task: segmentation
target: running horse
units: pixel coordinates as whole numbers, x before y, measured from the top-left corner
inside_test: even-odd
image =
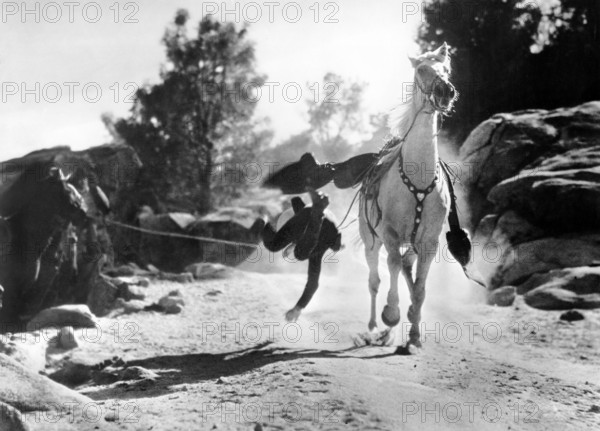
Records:
[[[441,116],[450,111],[457,96],[454,86],[449,82],[450,62],[448,47],[445,43],[439,49],[410,59],[415,70],[413,91],[408,100],[397,108],[396,118],[392,120],[391,131],[394,136],[380,153],[378,163],[363,180],[360,194],[359,227],[360,236],[365,246],[365,255],[369,268],[368,285],[371,297],[369,329],[372,333],[377,330],[376,311],[376,300],[380,283],[378,270],[379,252],[383,245],[387,252],[387,262],[390,275],[390,286],[386,304],[381,315],[382,321],[388,328],[381,333],[380,341],[388,345],[392,338],[392,330],[400,321],[398,282],[400,272],[408,284],[411,301],[406,315],[411,324],[407,344],[400,348],[410,353],[409,346],[421,347],[419,327],[428,271],[436,253],[442,228],[451,206],[449,190],[443,183],[448,180],[442,173],[438,153],[437,138],[438,122]],[[413,269],[416,262],[416,272],[413,279]]]
[[[39,162],[27,167],[2,195],[0,206],[0,282],[4,289],[2,305],[0,312],[0,332],[4,332],[12,326],[20,322],[20,315],[24,310],[31,295],[39,276],[41,258],[57,234],[65,230],[69,223],[80,225],[87,221],[86,208],[81,196],[58,167]]]

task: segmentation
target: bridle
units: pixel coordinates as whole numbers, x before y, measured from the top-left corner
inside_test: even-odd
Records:
[[[439,167],[442,162],[440,158],[436,164],[435,174],[431,183],[426,187],[421,189],[415,186],[414,184],[406,174],[403,168],[403,160],[402,149],[400,149],[398,159],[398,171],[403,182],[416,200],[413,228],[410,235],[410,245],[415,249],[415,242],[418,229],[422,221],[425,198],[433,191],[439,179]],[[435,86],[438,81],[444,81],[437,73],[435,78],[432,82],[429,91],[425,90],[416,76],[414,83],[422,93],[426,103],[421,108],[416,114],[412,124],[402,139],[403,143],[412,129],[417,117],[421,112],[429,114],[434,114],[439,111],[433,98],[433,93]],[[431,111],[424,110],[428,103],[431,107]]]
[[[432,110],[428,112],[429,111],[424,111],[425,113],[432,114],[440,110],[436,105],[433,97],[433,93],[436,83],[440,81],[444,82],[440,76],[436,74],[436,76],[432,82],[429,91],[424,88],[416,76],[414,82],[421,92],[426,105],[429,104]]]

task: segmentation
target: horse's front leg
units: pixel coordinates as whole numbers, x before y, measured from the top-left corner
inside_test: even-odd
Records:
[[[400,321],[399,299],[398,290],[398,281],[402,263],[402,257],[398,247],[391,246],[393,247],[388,247],[388,256],[387,260],[390,277],[390,288],[388,294],[386,306],[384,308],[381,316],[383,321],[387,326],[392,327],[396,326]]]
[[[373,238],[373,243],[370,247],[365,245],[365,255],[369,269],[368,285],[371,299],[370,318],[368,325],[369,331],[375,331],[377,328],[376,313],[376,301],[380,283],[379,270],[378,272],[379,256],[379,252],[383,243]]]
[[[435,253],[423,253],[423,255],[419,255],[417,262],[417,267],[415,280],[411,287],[409,283],[411,302],[407,313],[407,317],[411,324],[407,345],[413,345],[417,347],[421,347],[420,333],[421,309],[424,302],[425,296],[426,281],[429,270],[435,256]],[[435,249],[437,251],[437,243]]]

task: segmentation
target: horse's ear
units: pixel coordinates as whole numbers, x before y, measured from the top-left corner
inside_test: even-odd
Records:
[[[449,59],[449,47],[445,41],[438,49],[434,51],[434,53],[438,59],[442,62],[447,62]]]
[[[411,63],[412,67],[416,69],[420,63],[420,60],[416,57],[409,55],[408,54],[408,58]]]

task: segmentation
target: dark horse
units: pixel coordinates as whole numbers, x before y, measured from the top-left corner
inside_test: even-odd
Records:
[[[85,205],[79,193],[68,181],[59,168],[42,163],[36,163],[27,167],[3,194],[0,200],[0,278],[0,284],[4,287],[3,305],[0,311],[0,333],[10,331],[12,326],[20,323],[21,315],[25,309],[39,276],[41,258],[53,239],[71,223],[78,225],[85,223],[87,218]]]

